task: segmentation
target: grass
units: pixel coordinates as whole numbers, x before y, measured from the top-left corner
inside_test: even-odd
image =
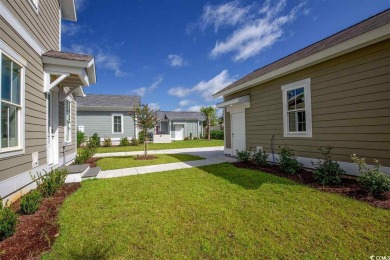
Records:
[[[93,180],[82,182],[82,187],[63,204],[59,216],[60,235],[46,259],[191,259],[195,258],[214,259],[228,258],[249,259],[364,259],[372,255],[387,255],[390,251],[390,212],[343,196],[323,192],[297,184],[287,179],[246,169],[239,169],[229,164],[216,165],[151,174],[101,180]]]
[[[116,157],[111,157],[103,158],[97,161],[97,165],[103,170],[109,170],[127,168],[143,166],[152,165],[163,164],[188,161],[200,160],[205,159],[199,156],[184,154],[162,154],[160,155],[152,155],[158,158],[151,160],[135,160],[136,156]]]
[[[192,148],[207,147],[220,146],[224,146],[224,140],[189,140],[187,141],[175,141],[171,143],[164,143],[156,144],[152,143],[148,144],[148,150],[162,150],[171,149]],[[140,151],[144,150],[143,144],[138,146],[132,146],[118,147],[120,146],[112,147],[100,147],[97,149],[97,153],[106,153],[121,152]]]

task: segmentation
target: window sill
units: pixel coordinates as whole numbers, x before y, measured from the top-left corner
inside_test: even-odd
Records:
[[[72,142],[64,142],[63,145],[63,147],[71,146],[72,144]]]
[[[293,137],[300,138],[312,138],[312,133],[305,132],[303,133],[284,133],[284,137],[291,138],[295,138]]]
[[[15,149],[3,151],[0,152],[0,157],[1,159],[14,156],[21,155],[25,153],[25,150],[21,148],[15,148]]]

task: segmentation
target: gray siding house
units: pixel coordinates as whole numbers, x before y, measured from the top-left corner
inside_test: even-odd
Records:
[[[6,200],[13,201],[34,187],[31,176],[56,168],[73,161],[76,154],[76,96],[84,96],[82,86],[87,86],[96,82],[94,58],[87,55],[61,52],[61,19],[76,21],[75,5],[73,0],[52,0],[30,1],[0,0],[0,102],[1,112],[0,135],[0,196]]]
[[[130,138],[138,138],[138,130],[135,126],[134,121],[131,114],[134,110],[134,106],[140,106],[141,100],[139,96],[121,95],[96,95],[92,94],[84,97],[78,97],[77,100],[78,104],[77,109],[77,130],[84,132],[87,136],[91,136],[95,133],[98,134],[102,141],[107,137],[111,138],[112,144],[115,145],[119,144],[120,139],[124,137]]]
[[[192,137],[196,137],[200,138],[203,133],[203,122],[206,118],[198,112],[188,112],[166,111],[159,111],[157,115],[158,117],[158,124],[156,130],[157,134],[171,134],[171,140],[182,140],[186,137],[189,137],[192,133]]]

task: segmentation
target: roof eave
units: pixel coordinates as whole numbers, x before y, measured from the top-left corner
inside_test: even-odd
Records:
[[[225,90],[213,94],[213,98],[229,95],[252,87],[291,73],[325,61],[373,44],[390,38],[390,23],[385,25],[341,43],[294,62],[249,81],[243,83],[233,88]]]
[[[62,19],[72,21],[77,21],[77,17],[75,1],[73,0],[60,0],[60,4],[61,8]]]

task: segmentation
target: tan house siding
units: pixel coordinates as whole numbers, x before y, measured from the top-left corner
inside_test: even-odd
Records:
[[[263,146],[266,152],[271,152],[271,139],[274,134],[274,146],[276,153],[280,146],[287,145],[295,150],[298,157],[317,158],[319,146],[333,146],[336,160],[350,162],[350,155],[354,153],[367,158],[371,163],[374,158],[379,159],[383,166],[390,166],[390,39],[376,44],[333,59],[234,94],[225,97],[225,101],[244,95],[250,95],[250,108],[246,108],[246,148],[254,150],[256,146]],[[311,78],[313,138],[284,138],[283,133],[283,110],[281,86],[290,83],[307,78]],[[230,124],[226,124],[226,133],[230,132]]]
[[[224,110],[225,114],[224,116],[225,126],[225,147],[227,148],[231,148],[231,123],[230,112],[227,112],[225,108]]]
[[[37,13],[29,0],[0,0],[12,14],[22,25],[41,45],[46,51],[53,50],[59,50],[59,18],[59,0],[43,0],[39,1],[39,9]]]

